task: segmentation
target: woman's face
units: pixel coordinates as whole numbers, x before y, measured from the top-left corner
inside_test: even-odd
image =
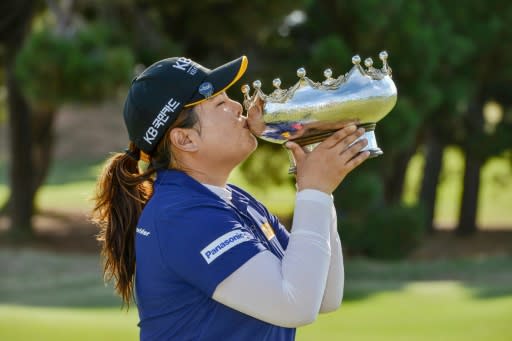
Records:
[[[250,131],[246,119],[241,117],[243,110],[241,104],[229,98],[225,92],[199,104],[195,107],[200,123],[200,147],[199,149],[206,161],[225,167],[230,166],[234,167],[247,158],[257,148],[257,140]]]

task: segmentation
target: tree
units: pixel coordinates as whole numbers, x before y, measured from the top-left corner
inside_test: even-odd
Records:
[[[16,115],[18,125],[10,130],[17,138],[10,154],[13,161],[10,204],[12,215],[19,218],[11,219],[12,231],[17,232],[23,230],[30,234],[35,193],[45,180],[48,168],[51,163],[54,138],[53,128],[57,110],[62,104],[71,101],[98,101],[111,95],[120,84],[128,86],[134,59],[147,65],[158,59],[183,53],[197,60],[215,63],[237,54],[248,53],[239,46],[249,47],[263,43],[269,39],[269,27],[273,31],[283,18],[297,3],[291,0],[276,2],[266,0],[253,2],[253,11],[241,2],[231,1],[192,2],[188,1],[152,1],[144,3],[123,0],[108,2],[95,1],[47,0],[46,5],[50,12],[44,12],[44,6],[40,6],[41,11],[39,28],[30,35],[27,43],[16,59],[11,55],[8,74],[19,81],[19,87],[11,86],[18,99],[27,97],[26,101],[13,102],[18,112],[23,103],[26,115]],[[28,28],[31,17],[26,9],[32,2],[22,0],[14,12],[12,8],[5,8],[5,13],[28,14],[23,18]],[[226,12],[222,19],[223,24],[219,26],[219,16],[212,15],[212,10]],[[12,130],[21,131],[20,126],[31,132],[22,136]],[[10,20],[9,25],[18,28],[24,26]],[[13,38],[11,32],[5,32],[4,37]],[[12,41],[20,43],[19,35]],[[55,20],[45,20],[51,15]],[[21,200],[24,208],[19,211]]]
[[[442,6],[446,19],[448,29],[444,40],[450,48],[443,63],[434,74],[436,83],[442,84],[443,92],[441,107],[430,114],[424,125],[429,134],[428,148],[421,199],[427,203],[429,221],[427,225],[432,226],[432,221],[436,186],[439,175],[441,155],[444,144],[455,144],[461,146],[465,156],[463,188],[457,233],[463,235],[474,233],[477,229],[476,221],[480,183],[480,169],[491,156],[498,156],[511,146],[499,137],[500,132],[510,130],[510,125],[504,120],[498,123],[499,129],[486,132],[483,108],[486,102],[493,99],[505,105],[508,97],[502,93],[510,85],[512,78],[511,69],[507,61],[511,59],[510,51],[502,48],[502,42],[511,39],[511,29],[505,23],[510,22],[512,9],[509,3],[498,0],[484,3],[477,1],[466,2],[464,8],[454,3],[444,2]]]
[[[51,161],[54,142],[54,123],[57,110],[62,104],[71,101],[98,101],[112,95],[120,85],[126,85],[132,75],[133,61],[131,53],[127,48],[116,46],[106,25],[93,24],[77,27],[73,24],[71,7],[62,8],[52,1],[48,1],[50,6],[56,14],[58,26],[47,26],[31,34],[23,46],[18,48],[15,57],[8,58],[7,83],[10,90],[10,110],[13,123],[10,128],[11,136],[11,170],[10,196],[8,207],[11,217],[11,233],[30,237],[32,233],[31,219],[34,209],[34,198],[38,189],[44,181]],[[31,17],[26,17],[27,26]]]
[[[472,234],[477,230],[476,217],[480,184],[480,176],[481,168],[490,157],[499,155],[511,148],[510,142],[500,135],[512,132],[512,125],[503,119],[493,131],[486,131],[483,109],[487,101],[496,100],[505,106],[510,106],[510,94],[503,94],[512,84],[512,69],[509,64],[512,57],[512,51],[503,48],[503,42],[512,40],[512,29],[509,24],[512,19],[512,4],[505,1],[494,0],[484,3],[474,0],[466,4],[463,11],[454,13],[455,21],[458,25],[458,30],[472,41],[474,48],[465,66],[472,71],[470,81],[474,86],[474,91],[468,103],[462,122],[465,138],[458,142],[462,147],[465,153],[464,185],[459,220],[457,227],[457,233],[463,235]]]
[[[389,257],[402,256],[417,244],[424,225],[422,208],[404,207],[401,203],[406,170],[409,160],[421,142],[423,134],[423,122],[440,106],[442,92],[432,80],[437,68],[443,59],[443,38],[449,29],[444,23],[446,14],[442,11],[441,2],[432,1],[427,4],[416,2],[388,1],[385,6],[375,1],[367,0],[358,2],[336,1],[317,1],[309,4],[307,24],[291,33],[299,45],[296,50],[306,51],[303,64],[312,65],[313,72],[308,73],[321,75],[321,69],[327,66],[334,67],[338,73],[349,71],[351,56],[357,53],[363,57],[372,56],[375,60],[380,50],[387,49],[390,55],[389,61],[393,71],[393,77],[398,88],[398,101],[396,106],[386,118],[377,124],[376,133],[379,144],[385,152],[384,156],[367,162],[350,176],[335,194],[336,205],[341,213],[340,229],[347,243],[352,251],[374,256]],[[387,234],[393,238],[381,238],[390,242],[384,250],[374,241]],[[381,230],[372,228],[374,219],[381,222]]]
[[[31,128],[30,111],[29,105],[23,95],[17,78],[15,74],[15,60],[29,29],[35,6],[34,2],[29,0],[22,0],[18,1],[4,1],[0,6],[0,10],[3,14],[2,20],[0,24],[0,43],[2,50],[2,57],[5,73],[8,96],[7,101],[8,105],[9,139],[10,168],[9,175],[11,188],[16,188],[11,195],[11,203],[9,212],[12,224],[18,227],[13,234],[18,238],[24,238],[31,235],[32,230],[31,217],[33,199],[30,195],[30,174],[32,163],[30,151],[32,143],[30,132]]]

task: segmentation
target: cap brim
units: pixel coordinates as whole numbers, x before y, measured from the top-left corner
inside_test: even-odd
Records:
[[[196,105],[225,91],[229,88],[241,78],[247,69],[248,61],[247,56],[242,56],[217,68],[209,72],[208,76],[205,78],[204,82],[209,82],[213,85],[214,91],[212,95],[207,98],[198,93],[194,94],[190,101],[184,107],[188,107]]]

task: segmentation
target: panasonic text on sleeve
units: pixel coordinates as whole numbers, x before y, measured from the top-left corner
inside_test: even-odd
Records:
[[[249,233],[239,230],[235,230],[227,233],[219,237],[202,249],[200,253],[207,263],[209,264],[221,255],[235,246],[252,239],[252,237]]]

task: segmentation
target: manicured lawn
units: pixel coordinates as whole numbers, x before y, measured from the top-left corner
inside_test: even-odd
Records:
[[[336,313],[320,317],[316,323],[299,330],[297,339],[302,341],[311,340],[392,341],[402,340],[429,341],[433,340],[460,341],[473,340],[500,341],[510,340],[512,335],[512,296],[484,300],[473,297],[470,291],[459,283],[450,281],[434,282],[411,282],[398,292],[382,292],[360,301],[349,301]]]
[[[320,316],[314,324],[299,329],[297,341],[366,340],[390,340],[503,341],[510,340],[512,335],[512,256],[492,258],[411,262],[405,261],[388,263],[363,260],[350,260],[346,265],[346,286],[344,303],[337,312]],[[118,340],[137,340],[138,334],[136,309],[132,307],[129,312],[120,309],[119,300],[113,296],[111,286],[105,287],[101,279],[99,258],[95,255],[61,254],[30,250],[5,250],[0,250],[0,267],[5,270],[0,278],[0,340],[36,340],[40,341],[77,340],[113,341]]]
[[[57,341],[61,340],[86,341],[93,341],[138,340],[137,315],[135,310],[128,313],[123,312],[115,308],[100,308],[96,309],[86,308],[67,308],[35,307],[0,305],[0,339],[14,341]]]
[[[470,291],[456,282],[424,282],[410,284],[398,292],[385,292],[377,294],[363,300],[346,302],[337,312],[321,316],[314,324],[298,329],[297,341],[329,341],[336,340],[369,341],[379,340],[383,341],[410,340],[423,341],[440,340],[453,341],[508,341],[512,335],[512,296],[490,299],[479,299],[472,296]],[[115,308],[60,308],[0,305],[0,339],[5,340],[27,340],[50,341],[64,340],[89,341],[137,340],[138,334],[136,310],[125,312]]]

